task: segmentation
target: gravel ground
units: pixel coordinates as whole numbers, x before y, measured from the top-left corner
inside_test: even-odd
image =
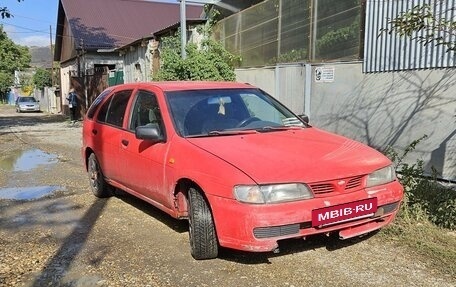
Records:
[[[343,241],[333,238],[316,236],[307,240],[292,240],[280,243],[280,254],[257,254],[226,250],[217,259],[205,261],[194,261],[189,252],[186,222],[175,220],[149,205],[123,193],[104,200],[96,199],[90,192],[80,156],[81,134],[80,122],[72,125],[60,115],[32,114],[16,114],[11,106],[0,106],[0,189],[39,186],[57,187],[56,192],[46,197],[28,201],[0,199],[0,286],[259,286],[456,286],[456,279],[444,274],[409,251],[395,245],[394,238],[386,242],[376,235],[354,240]],[[21,171],[14,170],[14,160],[26,151],[38,149],[57,156],[57,162],[40,166],[31,170]]]

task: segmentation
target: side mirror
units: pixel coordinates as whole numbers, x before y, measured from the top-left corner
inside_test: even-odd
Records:
[[[136,127],[135,131],[135,135],[137,139],[140,139],[149,141],[153,143],[164,142],[165,140],[164,136],[162,134],[158,125],[159,124],[151,124],[149,125]]]
[[[306,123],[307,124],[309,124],[309,116],[304,114],[300,114],[302,115],[298,115],[300,119]]]

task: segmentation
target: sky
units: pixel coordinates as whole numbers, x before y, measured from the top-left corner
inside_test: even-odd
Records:
[[[0,6],[5,8],[5,5],[13,16],[10,18],[0,19],[0,23],[10,39],[17,44],[25,46],[37,46],[41,47],[50,45],[51,39],[50,34],[52,29],[52,43],[55,44],[55,35],[57,20],[58,0],[23,0],[19,2],[16,0],[0,0]],[[175,0],[159,0],[159,2],[178,2]]]
[[[24,0],[20,2],[16,0],[0,0],[0,6],[5,7],[5,5],[13,16],[10,18],[0,19],[0,23],[10,39],[11,39],[17,44],[25,46],[49,46],[51,41],[50,32],[50,26],[52,29],[52,39],[53,45],[55,40],[55,28],[57,21],[58,0]]]

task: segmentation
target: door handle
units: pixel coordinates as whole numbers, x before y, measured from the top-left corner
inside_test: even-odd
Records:
[[[123,139],[121,142],[123,146],[128,146],[129,142],[128,140]]]

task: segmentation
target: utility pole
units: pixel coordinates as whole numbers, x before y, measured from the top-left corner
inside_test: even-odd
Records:
[[[185,49],[187,41],[186,19],[186,4],[185,0],[180,0],[180,17],[181,37],[181,57],[184,59],[186,59],[186,51]]]
[[[50,24],[50,42],[51,58],[51,79],[52,87],[54,87],[54,69],[53,65],[54,59],[54,53],[52,39],[52,27]]]

